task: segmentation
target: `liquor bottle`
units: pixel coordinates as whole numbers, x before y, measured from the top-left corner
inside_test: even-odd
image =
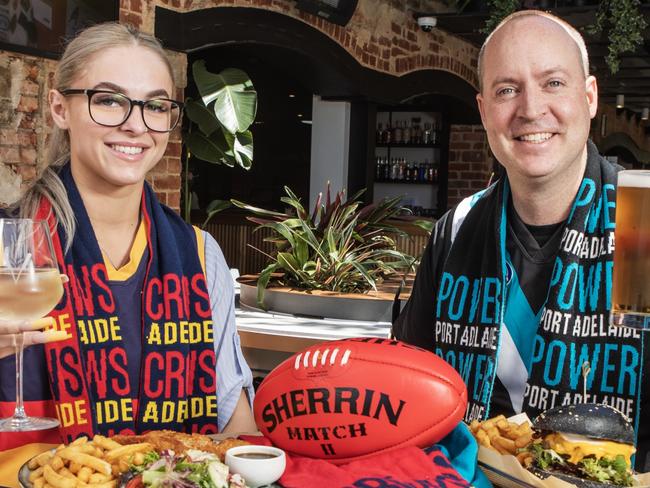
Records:
[[[431,144],[431,137],[432,133],[431,128],[431,124],[427,122],[427,123],[424,124],[423,138],[422,142],[424,143],[422,144]]]
[[[402,137],[402,130],[401,126],[400,121],[396,121],[393,133],[393,143],[396,144],[400,144],[403,142]]]
[[[411,137],[412,144],[420,144],[421,142],[421,137],[420,118],[413,118],[412,120]]]
[[[382,143],[383,135],[383,125],[380,121],[380,123],[378,123],[376,133],[376,143],[378,144]]]
[[[418,167],[418,176],[417,180],[420,182],[425,182],[426,180],[426,167],[425,163],[420,163]]]
[[[432,122],[431,142],[432,145],[436,145],[438,141],[439,133],[439,128],[437,120],[434,119],[433,124]]]
[[[408,120],[404,122],[402,137],[402,139],[404,144],[410,144],[412,141],[412,135],[411,129]]]

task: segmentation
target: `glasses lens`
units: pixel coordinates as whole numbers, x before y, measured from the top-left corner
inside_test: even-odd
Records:
[[[143,108],[143,115],[146,126],[151,130],[163,132],[173,129],[176,125],[180,116],[180,108],[178,104],[170,100],[162,99],[154,99],[146,102]]]
[[[130,104],[129,99],[122,95],[115,93],[94,93],[90,99],[90,114],[93,120],[99,124],[111,126],[117,126],[124,122],[129,113]]]

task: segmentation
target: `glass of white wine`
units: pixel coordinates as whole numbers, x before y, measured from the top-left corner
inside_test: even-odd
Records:
[[[48,223],[44,221],[25,219],[0,219],[0,321],[30,323],[48,314],[56,305],[62,297],[63,291],[62,281],[53,249]],[[41,430],[57,427],[60,423],[55,418],[29,417],[24,410],[23,399],[23,349],[24,337],[21,333],[14,336],[16,363],[16,405],[13,417],[0,420],[0,432],[9,432]]]

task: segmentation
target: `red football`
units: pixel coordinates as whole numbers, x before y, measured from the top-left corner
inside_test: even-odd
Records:
[[[431,352],[397,341],[375,338],[356,338],[322,343],[308,348],[286,360],[269,373],[259,387],[254,400],[255,420],[260,430],[277,446],[287,451],[309,457],[327,459],[340,464],[410,445],[425,447],[437,442],[451,431],[463,417],[467,402],[466,388],[459,374],[446,362]]]

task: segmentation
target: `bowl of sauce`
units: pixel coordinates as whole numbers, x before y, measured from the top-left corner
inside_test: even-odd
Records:
[[[273,483],[279,479],[285,470],[286,464],[286,457],[284,451],[276,447],[255,445],[246,445],[230,448],[225,455],[225,463],[229,468],[231,472],[240,474],[244,479],[250,488],[256,488]]]

